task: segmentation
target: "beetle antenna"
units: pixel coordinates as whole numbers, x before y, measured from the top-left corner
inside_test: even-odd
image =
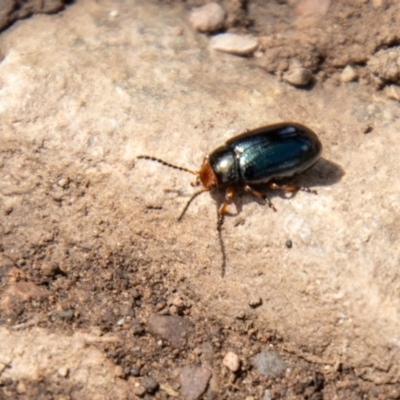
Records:
[[[136,157],[138,158],[136,159],[145,159],[153,161],[160,163],[165,166],[183,171],[185,171],[195,175],[198,175],[198,172],[196,171],[191,170],[187,168],[171,164],[165,161],[151,156],[144,155],[140,155]]]
[[[193,200],[199,195],[205,192],[210,190],[206,188],[203,188],[197,191],[198,192],[193,193],[189,200],[188,200],[181,213],[177,220],[180,222],[190,205]]]

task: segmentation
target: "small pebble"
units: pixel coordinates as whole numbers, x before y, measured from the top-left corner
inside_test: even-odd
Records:
[[[214,36],[210,42],[210,47],[215,50],[222,52],[228,53],[241,56],[248,56],[254,53],[258,46],[258,40],[251,36],[245,36],[237,34],[229,33],[225,33]]]
[[[139,299],[141,296],[141,294],[135,289],[131,289],[130,293],[134,299]]]
[[[261,297],[255,296],[251,296],[249,299],[248,303],[250,307],[255,308],[261,305],[262,304],[262,300]]]
[[[358,77],[356,72],[354,68],[352,66],[348,65],[347,65],[342,72],[340,76],[340,80],[344,83],[353,81]]]
[[[288,239],[287,239],[285,243],[285,245],[288,249],[292,248],[293,242],[292,244],[292,240]]]
[[[17,388],[16,386],[17,393],[21,395],[26,393],[26,387],[25,383],[21,381],[21,382],[18,383]]]
[[[67,377],[69,373],[69,369],[68,368],[64,366],[64,367],[59,368],[58,371],[57,371],[60,376],[65,378],[66,377]]]
[[[156,392],[157,391],[159,387],[159,383],[153,378],[149,376],[147,376],[142,378],[142,384],[145,389],[147,393],[151,394]]]
[[[223,365],[233,372],[237,372],[239,370],[240,366],[240,361],[239,357],[236,353],[229,351],[225,356],[223,360]]]
[[[166,307],[166,303],[162,301],[158,303],[157,303],[155,307],[156,311],[159,311],[165,308]]]
[[[173,28],[172,28],[170,32],[171,32],[171,35],[175,36],[179,36],[183,35],[184,32],[183,28],[179,27],[175,27]]]
[[[196,347],[193,349],[193,353],[197,356],[200,356],[202,353],[202,349],[198,347]]]
[[[141,397],[143,397],[145,395],[146,391],[144,387],[140,385],[135,385],[133,388],[133,392],[136,396]]]
[[[167,315],[153,314],[149,316],[147,323],[148,330],[152,333],[160,337],[161,339],[166,340],[171,343],[174,347],[179,348],[183,346],[190,332],[191,323],[185,318],[174,315]]]
[[[169,307],[169,312],[172,314],[178,314],[178,310],[179,311],[177,307],[173,305]]]
[[[74,315],[74,311],[70,309],[71,310],[62,311],[55,313],[54,316],[60,319],[65,320],[72,320],[72,319]]]
[[[41,266],[40,268],[42,275],[49,277],[54,275],[59,269],[57,264],[53,262],[44,262]]]
[[[190,21],[195,29],[201,32],[215,32],[223,28],[225,20],[225,12],[221,6],[217,3],[209,3],[203,6],[193,9],[190,16]]]
[[[145,332],[145,328],[135,319],[134,318],[131,322],[131,330],[135,336],[136,335],[139,336],[144,334]]]
[[[389,85],[384,88],[384,94],[391,99],[395,100],[400,101],[400,86],[394,85]]]
[[[114,10],[116,9],[112,10],[109,12],[109,17],[114,18],[116,18],[119,14],[118,10]]]
[[[277,352],[273,351],[264,351],[257,354],[253,359],[256,368],[261,375],[270,378],[274,378],[282,374],[286,370],[287,366],[283,359]]]
[[[373,128],[373,125],[369,123],[367,123],[362,126],[362,131],[364,134],[368,134],[368,133],[372,132]]]
[[[287,82],[295,86],[299,87],[306,86],[310,81],[312,77],[312,75],[311,71],[305,68],[300,67],[288,71],[288,72],[284,73],[282,79]]]
[[[172,300],[172,303],[171,304],[177,307],[183,307],[185,305],[184,302],[181,297],[177,296]]]
[[[237,314],[236,319],[243,320],[244,320],[246,316],[244,312],[245,311],[241,311]]]
[[[130,370],[130,375],[134,376],[136,377],[140,375],[140,368],[138,367],[132,367]]]
[[[124,371],[122,367],[118,365],[117,365],[114,370],[114,374],[119,377],[122,377],[124,375]]]
[[[66,178],[62,178],[58,181],[57,185],[63,188],[65,188],[69,183],[69,179],[67,176]]]

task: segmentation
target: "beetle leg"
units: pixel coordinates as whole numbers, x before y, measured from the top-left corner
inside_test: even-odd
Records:
[[[311,189],[307,187],[295,185],[292,185],[278,184],[272,181],[268,183],[268,187],[271,189],[276,190],[281,190],[296,193],[294,192],[300,191],[298,190],[303,191],[314,194],[317,194],[317,191]]]
[[[223,224],[225,214],[227,213],[227,208],[230,203],[234,195],[234,188],[233,186],[229,186],[226,190],[225,195],[225,200],[224,202],[219,209],[218,214],[217,230],[220,230]]]
[[[244,187],[245,191],[250,192],[258,198],[264,200],[271,209],[276,212],[277,210],[271,201],[266,194],[260,192],[256,190],[250,186],[249,185],[245,185]]]
[[[179,223],[182,219],[188,208],[193,200],[199,195],[205,192],[210,190],[206,188],[203,188],[194,193],[192,195],[185,205],[180,215],[177,220],[178,220]]]

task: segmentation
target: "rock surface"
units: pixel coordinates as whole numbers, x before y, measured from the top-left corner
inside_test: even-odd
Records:
[[[400,112],[397,104],[361,87],[317,87],[312,91],[300,91],[249,65],[249,59],[209,54],[207,37],[193,32],[184,10],[149,3],[77,2],[55,18],[39,15],[13,26],[0,37],[1,54],[0,129],[0,208],[1,250],[5,258],[4,270],[19,267],[24,273],[12,278],[47,288],[46,296],[34,296],[21,305],[9,308],[6,323],[19,325],[21,313],[30,322],[23,333],[0,329],[0,343],[8,343],[14,334],[34,354],[40,346],[31,342],[35,323],[52,324],[51,316],[77,308],[70,320],[61,319],[53,330],[86,329],[100,325],[105,332],[116,327],[123,302],[134,312],[152,298],[152,292],[172,275],[204,313],[197,318],[204,326],[220,319],[228,324],[248,306],[249,294],[263,299],[263,305],[253,310],[259,334],[271,326],[289,344],[316,358],[318,365],[334,364],[337,360],[353,369],[358,378],[381,385],[400,381],[400,304],[399,297],[400,223],[398,143]],[[232,205],[233,215],[226,218],[222,234],[227,263],[225,278],[221,278],[221,248],[216,229],[216,212],[224,193],[203,194],[194,201],[180,224],[175,220],[194,189],[190,186],[193,176],[146,160],[134,161],[138,154],[148,154],[196,170],[208,153],[234,135],[256,127],[283,121],[296,121],[307,125],[319,134],[324,147],[323,157],[313,168],[294,180],[318,190],[318,197],[301,192],[289,199],[272,192],[270,196],[279,212],[274,213],[247,194],[236,196]],[[36,369],[33,356],[20,368],[5,368],[1,376],[18,382],[24,371],[33,371],[29,378],[52,377],[65,363],[48,370]],[[44,262],[60,267],[52,276],[40,270]],[[71,384],[82,382],[71,366],[67,377]],[[107,382],[127,385],[114,375],[114,364],[111,375],[105,374]],[[153,286],[148,285],[149,270],[161,274]],[[130,290],[135,285],[143,297],[130,299]],[[289,251],[284,245],[288,237],[296,244]],[[362,132],[367,124],[375,127],[367,136]],[[74,321],[77,310],[81,315],[81,325]],[[172,34],[177,26],[183,29],[182,35]],[[131,341],[132,333],[127,327],[124,332]],[[119,14],[109,12],[118,7]],[[96,360],[97,367],[105,360]]]

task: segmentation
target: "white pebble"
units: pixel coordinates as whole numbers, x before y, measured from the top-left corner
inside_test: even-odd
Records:
[[[217,3],[210,3],[200,7],[196,8],[192,10],[190,17],[190,21],[195,29],[201,32],[213,32],[217,31],[223,27],[225,19],[225,13],[222,7]]]
[[[69,373],[69,369],[66,367],[62,367],[58,369],[58,374],[62,377],[67,377]]]
[[[345,67],[340,76],[341,81],[345,83],[348,82],[354,81],[357,77],[357,73],[356,72],[352,66],[349,65]]]
[[[68,177],[66,178],[62,178],[57,182],[58,186],[62,187],[62,188],[66,187],[69,183],[69,179]]]
[[[240,360],[237,354],[233,353],[234,352],[229,351],[225,356],[223,360],[223,365],[229,369],[230,371],[235,372],[239,370],[240,366]]]
[[[258,47],[258,43],[257,39],[251,36],[246,36],[230,33],[223,33],[225,34],[220,34],[213,37],[210,42],[210,47],[215,50],[232,54],[243,56],[247,56],[253,54]]]
[[[311,71],[305,68],[299,67],[301,68],[296,68],[292,70],[290,70],[283,75],[283,80],[295,86],[306,86],[310,81],[312,77],[312,75]]]

